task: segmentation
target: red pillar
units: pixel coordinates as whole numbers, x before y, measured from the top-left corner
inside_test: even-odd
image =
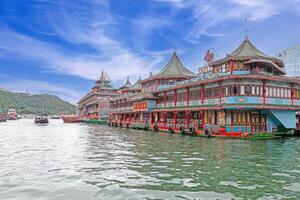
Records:
[[[187,88],[187,92],[186,96],[187,100],[186,98],[187,104],[188,107],[189,105],[190,98],[189,91],[190,90],[188,86]]]
[[[186,111],[186,128],[189,129],[190,121],[190,111]]]
[[[265,104],[266,98],[266,84],[264,79],[263,81],[263,104]]]
[[[174,128],[176,128],[177,122],[177,112],[173,112],[174,114]]]
[[[204,104],[204,85],[202,85],[201,92],[201,96],[202,104]]]
[[[164,107],[166,107],[167,97],[166,91],[164,91]]]
[[[233,74],[234,68],[234,64],[232,60],[230,60],[230,70],[231,76]]]
[[[163,115],[164,119],[164,128],[166,128],[167,118],[167,113],[163,113],[164,117]]]
[[[174,93],[174,106],[178,105],[177,104],[177,90],[175,88]]]
[[[205,117],[205,111],[203,109],[202,114],[202,128],[204,128],[204,127],[205,123],[204,125]]]
[[[292,82],[291,87],[291,96],[290,96],[292,103],[293,106],[294,104],[294,85]]]
[[[157,90],[158,84],[158,80],[155,80],[155,90]]]

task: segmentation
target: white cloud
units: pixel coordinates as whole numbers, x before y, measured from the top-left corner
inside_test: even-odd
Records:
[[[116,52],[105,58],[99,59],[97,55],[79,54],[74,54],[59,47],[45,42],[42,42],[30,37],[22,35],[6,29],[0,32],[0,50],[2,53],[0,56],[4,59],[8,57],[14,57],[20,60],[31,60],[40,63],[40,66],[49,69],[59,73],[73,75],[88,79],[96,79],[102,70],[106,70],[115,81],[122,80],[127,76],[131,76],[136,77],[140,75],[139,73],[148,74],[152,69],[155,58],[151,60],[148,58],[137,55],[134,54],[125,49],[116,49]]]
[[[148,54],[137,54],[123,44],[122,39],[117,39],[113,37],[113,28],[118,22],[110,13],[107,1],[97,1],[89,1],[86,6],[81,6],[77,3],[72,4],[58,3],[54,8],[47,6],[45,8],[41,7],[33,8],[32,12],[37,13],[35,17],[39,22],[47,27],[48,32],[43,33],[46,35],[50,34],[76,46],[84,45],[91,50],[80,52],[72,51],[72,48],[65,49],[48,41],[46,42],[32,37],[26,36],[4,27],[0,31],[0,49],[2,58],[11,56],[15,56],[19,60],[29,60],[40,63],[40,66],[54,72],[82,77],[88,79],[97,79],[101,70],[106,70],[113,80],[117,82],[123,81],[127,75],[136,78],[141,75],[146,76],[155,66],[160,60],[159,56],[153,57],[153,53],[150,58]],[[36,27],[36,31],[33,27],[31,30],[40,33],[41,27]]]
[[[197,43],[199,38],[204,35],[216,37],[223,36],[231,31],[223,32],[218,32],[219,27],[220,27],[226,22],[234,20],[242,21],[244,18],[248,18],[250,22],[251,21],[258,21],[267,20],[283,12],[296,12],[300,10],[299,0],[284,0],[286,1],[278,0],[226,0],[222,1],[218,0],[195,0],[185,1],[184,4],[180,0],[176,1],[168,0],[155,0],[162,2],[167,2],[174,6],[175,8],[188,9],[192,11],[195,22],[192,28],[188,33],[186,39],[191,42]]]

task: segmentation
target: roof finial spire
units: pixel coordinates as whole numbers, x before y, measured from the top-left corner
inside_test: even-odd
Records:
[[[249,33],[248,26],[248,20],[246,16],[245,21],[245,40],[248,40],[248,31]]]

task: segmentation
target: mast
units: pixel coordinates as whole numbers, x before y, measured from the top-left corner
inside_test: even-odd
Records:
[[[248,40],[248,31],[249,33],[248,26],[248,20],[249,19],[245,18],[245,40]]]

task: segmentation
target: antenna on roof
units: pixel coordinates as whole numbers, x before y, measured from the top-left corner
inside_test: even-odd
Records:
[[[248,40],[248,31],[249,33],[248,26],[248,20],[249,19],[245,18],[245,40]]]

